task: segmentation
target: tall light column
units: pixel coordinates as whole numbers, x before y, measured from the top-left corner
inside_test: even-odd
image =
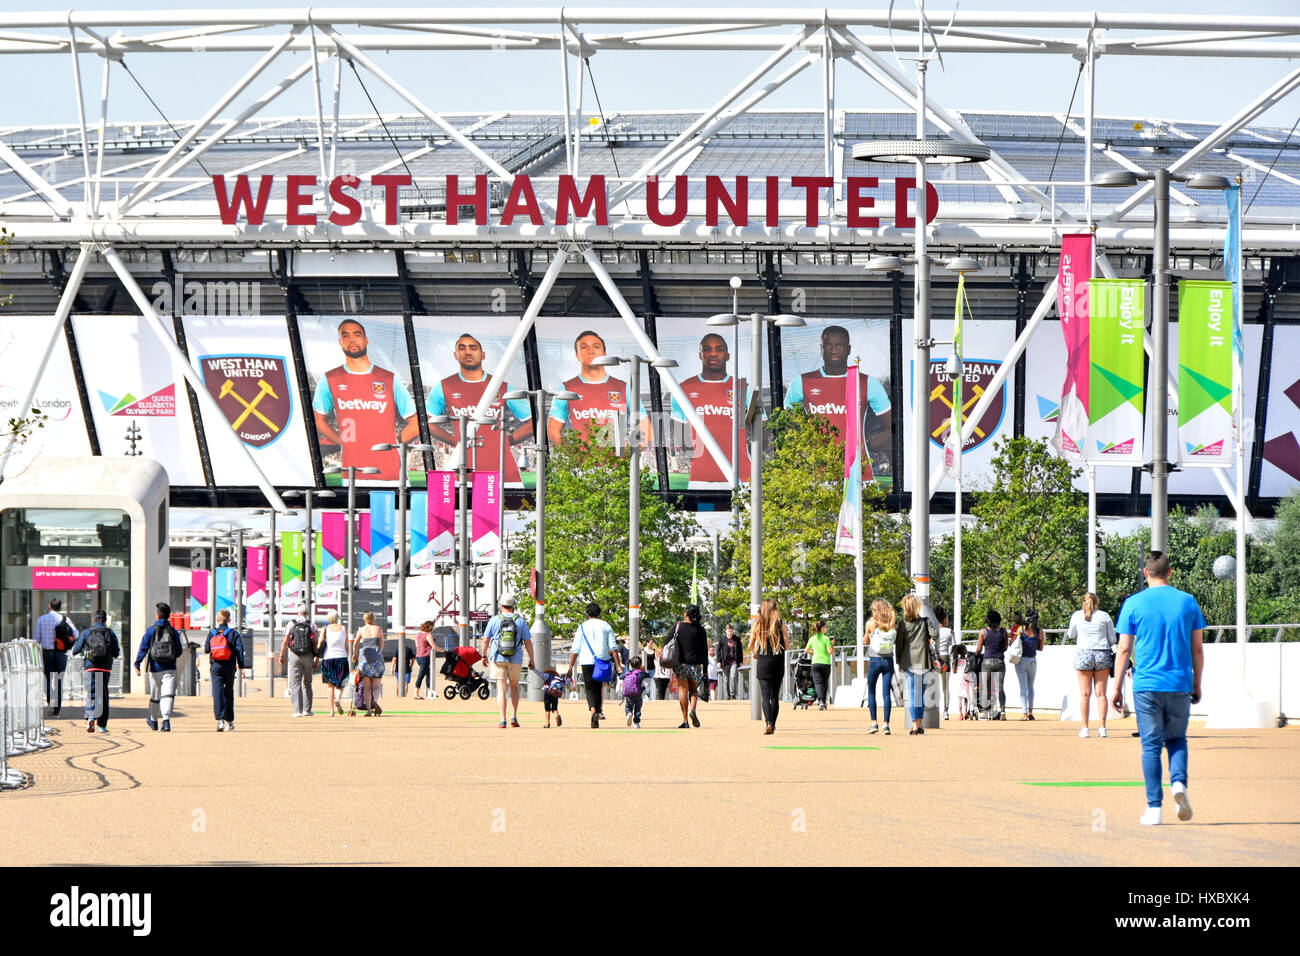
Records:
[[[349,636],[355,635],[354,594],[356,586],[356,478],[357,474],[378,474],[380,469],[373,467],[362,467],[350,466],[346,468],[336,467],[325,469],[324,474],[347,474],[347,526],[345,552],[345,568],[346,626]]]
[[[491,426],[499,424],[494,417],[473,418],[467,411],[454,416],[442,415],[430,417],[431,424],[458,424],[457,482],[459,491],[457,512],[459,521],[458,548],[459,553],[458,638],[459,647],[469,646],[470,641],[469,634],[471,606],[470,586],[469,521],[469,481],[467,424],[472,423]]]

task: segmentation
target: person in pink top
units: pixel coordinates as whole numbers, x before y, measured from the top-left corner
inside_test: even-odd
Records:
[[[421,624],[416,636],[416,663],[418,668],[415,686],[415,699],[422,699],[431,698],[435,696],[430,666],[431,662],[432,646],[431,635],[435,625],[432,620],[426,620]],[[427,689],[427,693],[421,694],[421,688],[423,684]]]

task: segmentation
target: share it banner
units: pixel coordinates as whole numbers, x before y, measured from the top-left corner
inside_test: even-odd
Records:
[[[453,560],[454,552],[455,518],[456,504],[455,473],[448,471],[436,471],[429,474],[428,482],[427,519],[430,555],[430,562],[448,562]]]
[[[501,497],[500,493],[501,473],[494,471],[475,471],[473,475],[472,498],[471,550],[473,561],[479,563],[489,563],[499,560],[501,543],[500,526]]]
[[[434,570],[429,548],[428,525],[428,494],[424,492],[412,492],[408,517],[410,524],[410,541],[411,555],[410,564],[412,573],[426,573]]]
[[[191,575],[191,590],[189,608],[191,627],[197,629],[208,628],[212,626],[213,621],[210,609],[211,579],[211,572],[204,570],[192,570]]]
[[[1145,324],[1144,282],[1140,279],[1092,279],[1090,283],[1090,365],[1088,419],[1089,425],[1088,460],[1098,464],[1139,465],[1143,464],[1143,417],[1145,394],[1143,335]]]
[[[281,607],[287,610],[294,610],[304,598],[303,565],[303,533],[294,531],[281,533],[280,562],[280,595]]]
[[[258,624],[268,608],[268,593],[269,549],[264,547],[250,547],[245,549],[245,568],[246,572],[244,606],[246,615]]]
[[[1233,374],[1234,283],[1226,281],[1187,280],[1179,283],[1178,366],[1179,410],[1178,433],[1178,462],[1185,467],[1230,467],[1235,459],[1233,416]]]
[[[370,492],[370,543],[371,563],[376,574],[393,574],[395,559],[396,516],[396,493],[391,491]]]
[[[346,514],[342,512],[321,512],[321,531],[318,536],[317,561],[319,572],[316,576],[317,583],[323,585],[341,585],[345,577],[346,534]]]
[[[1090,385],[1090,335],[1089,296],[1093,259],[1093,242],[1091,234],[1067,235],[1062,238],[1058,277],[1057,308],[1067,353],[1067,361],[1055,431],[1050,442],[1062,457],[1077,463],[1082,461],[1087,443]]]

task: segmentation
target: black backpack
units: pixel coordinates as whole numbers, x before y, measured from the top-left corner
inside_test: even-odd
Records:
[[[176,659],[175,648],[175,641],[180,638],[169,624],[160,628],[156,628],[149,649],[149,658],[159,664],[174,664]]]
[[[314,652],[311,630],[311,624],[306,621],[294,622],[290,647],[294,653],[299,655]]]
[[[100,626],[94,626],[89,631],[83,647],[84,656],[89,660],[94,661],[112,657],[112,648],[108,629]]]
[[[55,649],[62,651],[67,651],[73,646],[76,640],[76,633],[65,615],[55,626],[54,632],[55,642]]]

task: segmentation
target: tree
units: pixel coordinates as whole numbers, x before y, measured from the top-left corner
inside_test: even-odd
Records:
[[[981,616],[988,607],[1002,611],[1037,609],[1045,626],[1068,620],[1086,583],[1087,508],[1085,497],[1072,488],[1077,471],[1066,461],[1051,454],[1046,442],[1007,436],[995,445],[993,488],[975,494],[972,510],[977,525],[963,538],[963,605]],[[978,594],[978,606],[972,599]]]
[[[628,621],[629,503],[629,467],[596,429],[589,439],[570,434],[562,445],[552,447],[547,469],[546,560],[545,592],[548,623],[560,634],[576,629],[585,616],[585,604],[594,601],[601,606],[603,616],[617,632],[626,633]],[[655,474],[649,470],[641,473],[641,601],[643,629],[653,622],[678,619],[689,597],[693,556],[686,540],[694,528],[694,520],[655,493]],[[528,588],[536,529],[535,516],[521,533],[511,536],[510,583],[519,595],[521,613],[533,607]]]
[[[827,618],[832,636],[841,641],[856,640],[854,557],[834,552],[843,487],[844,454],[833,425],[824,416],[812,415],[798,407],[774,410],[767,425],[771,453],[763,465],[763,597],[776,599],[786,619],[797,622],[819,617]],[[880,510],[885,495],[874,483],[863,487],[864,533],[864,592],[867,605],[877,595],[896,602],[910,586],[904,570],[902,529],[899,521]],[[750,537],[749,532],[750,498],[747,485],[740,493],[741,525],[726,538],[718,607],[735,622],[749,620]],[[791,630],[797,646],[806,637],[804,627]]]

